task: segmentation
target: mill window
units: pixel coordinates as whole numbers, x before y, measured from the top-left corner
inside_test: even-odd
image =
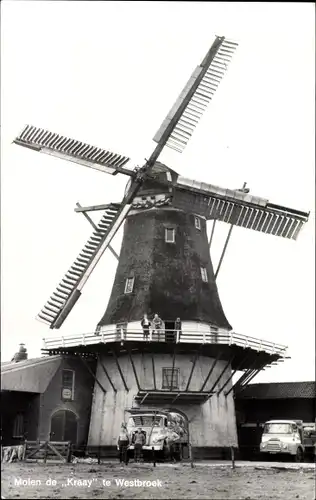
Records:
[[[75,378],[75,372],[72,370],[64,369],[66,370],[62,370],[62,399],[65,400],[74,400]]]
[[[171,390],[179,389],[179,369],[177,368],[171,369],[173,368],[163,368],[162,371],[162,389],[166,389]]]
[[[199,217],[195,217],[195,228],[201,230],[201,219]]]
[[[202,279],[204,282],[208,282],[208,278],[206,269],[203,267],[201,267],[201,275]]]
[[[169,243],[174,243],[175,241],[175,229],[171,228],[166,228],[165,231],[165,241]]]
[[[132,293],[134,284],[134,278],[127,278],[126,281],[125,286],[125,290],[124,292],[125,294]]]
[[[13,423],[13,430],[12,437],[15,438],[23,438],[24,434],[24,417],[22,413],[18,413],[15,417]]]

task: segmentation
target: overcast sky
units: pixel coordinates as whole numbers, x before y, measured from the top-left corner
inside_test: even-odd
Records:
[[[86,205],[121,201],[127,179],[123,175],[115,177],[13,145],[12,141],[28,123],[129,156],[133,165],[141,164],[154,148],[152,138],[194,69],[202,60],[217,34],[236,41],[240,44],[227,73],[183,155],[167,150],[159,158],[184,176],[229,188],[239,188],[246,180],[252,194],[300,210],[311,211],[310,219],[296,242],[235,227],[218,279],[219,292],[226,315],[236,332],[287,345],[292,359],[259,375],[254,381],[309,380],[314,378],[315,339],[314,326],[314,155],[315,27],[314,4],[300,3],[94,2],[3,1],[2,6],[1,55],[2,157],[2,360],[10,359],[21,341],[25,343],[31,357],[40,355],[41,338],[84,332],[92,332],[105,310],[115,274],[116,260],[110,252],[106,252],[83,291],[83,295],[60,330],[52,330],[34,319],[81,249],[92,229],[82,215],[74,212],[76,202]],[[215,268],[229,227],[224,224],[216,229],[212,258]],[[119,252],[122,234],[121,230],[112,243]]]

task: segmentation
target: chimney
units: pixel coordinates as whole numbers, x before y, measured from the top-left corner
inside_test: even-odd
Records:
[[[15,354],[11,361],[14,362],[18,362],[20,361],[27,360],[28,357],[27,350],[25,347],[25,344],[21,343],[19,346],[19,351],[16,353]]]

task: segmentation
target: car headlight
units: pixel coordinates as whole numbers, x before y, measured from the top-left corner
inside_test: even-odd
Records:
[[[289,446],[285,443],[282,443],[282,449],[287,449],[288,447]]]
[[[264,448],[267,446],[266,443],[262,443],[261,447]]]

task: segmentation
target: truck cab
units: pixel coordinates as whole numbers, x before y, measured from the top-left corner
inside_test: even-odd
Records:
[[[310,433],[309,439],[304,429],[304,425],[302,421],[298,420],[270,420],[265,423],[260,445],[260,452],[266,455],[283,455],[293,459],[299,462],[304,461],[304,456],[308,453],[313,453],[315,449],[315,440],[313,439],[313,428]],[[315,432],[314,437],[316,437]]]
[[[177,448],[176,455],[181,459],[183,447],[188,445],[188,434],[183,416],[175,412],[171,412],[167,410],[154,410],[130,409],[128,411],[127,430],[130,440],[129,450],[134,450],[134,445],[135,433],[140,427],[145,437],[145,444],[143,447],[143,452],[156,450],[157,454],[165,458],[172,445]]]

